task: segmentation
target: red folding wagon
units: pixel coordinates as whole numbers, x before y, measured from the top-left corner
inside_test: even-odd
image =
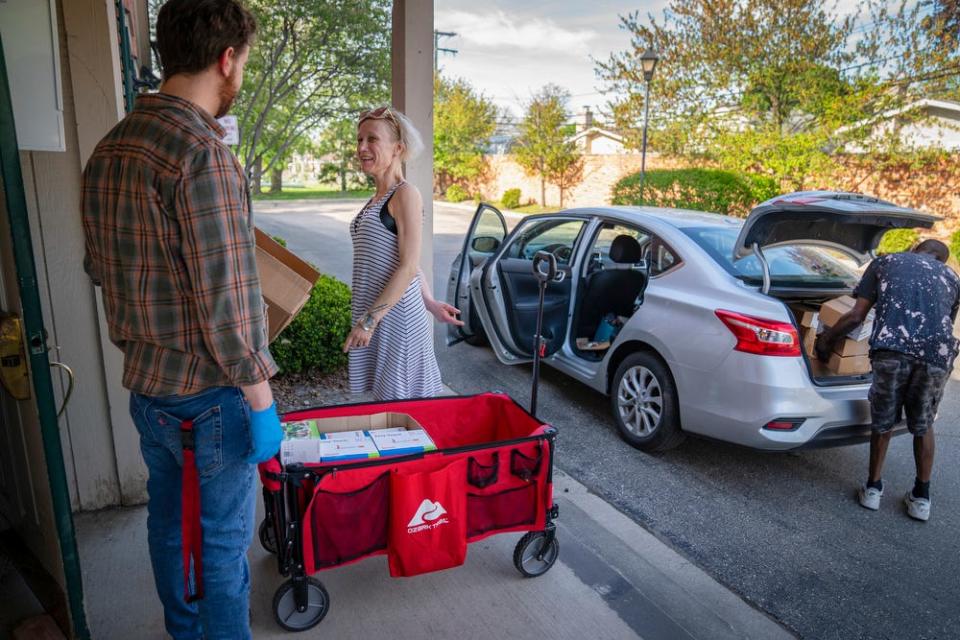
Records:
[[[508,396],[497,392],[476,395],[322,407],[285,414],[284,421],[371,415],[386,412],[404,413],[415,419],[432,438],[438,449],[430,452],[354,461],[281,466],[276,458],[260,466],[266,515],[259,529],[263,547],[276,555],[280,574],[290,578],[277,589],[272,605],[277,624],[290,631],[303,631],[319,624],[329,609],[329,594],[312,574],[376,555],[388,555],[391,576],[410,576],[462,565],[468,544],[498,533],[526,532],[516,546],[512,561],[522,575],[533,578],[549,571],[560,553],[553,520],[559,515],[552,494],[552,472],[556,429],[542,423]]]
[[[411,576],[458,566],[465,561],[467,545],[498,533],[525,532],[514,549],[513,564],[525,578],[546,574],[560,555],[554,521],[558,516],[551,485],[557,430],[535,418],[540,364],[545,345],[542,333],[543,300],[548,282],[563,278],[553,255],[542,251],[536,254],[531,266],[539,282],[539,306],[533,348],[533,380],[529,412],[508,396],[498,393],[334,406],[293,412],[282,416],[286,422],[390,413],[408,414],[426,431],[438,449],[433,451],[358,461],[298,464],[282,467],[277,457],[260,466],[266,516],[258,533],[263,547],[276,555],[280,574],[290,578],[274,593],[273,610],[278,625],[290,631],[303,631],[318,625],[329,609],[329,594],[312,574],[376,555],[387,555],[391,576]]]

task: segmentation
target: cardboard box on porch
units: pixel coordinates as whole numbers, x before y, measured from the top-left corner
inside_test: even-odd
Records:
[[[292,321],[309,299],[310,293],[320,274],[310,265],[282,246],[261,230],[255,227],[256,249],[256,257],[262,293],[267,309],[269,342],[273,341],[288,324]]]
[[[839,319],[854,307],[856,300],[850,296],[840,296],[822,304],[819,313],[819,322],[821,326],[828,327],[834,326]],[[868,339],[873,330],[874,314],[872,309],[868,314],[864,322],[859,326],[851,330],[847,335],[851,340],[859,341]]]
[[[871,372],[871,365],[869,357],[865,355],[857,356],[843,357],[836,353],[832,353],[827,367],[836,375],[844,376],[851,375],[865,374]]]

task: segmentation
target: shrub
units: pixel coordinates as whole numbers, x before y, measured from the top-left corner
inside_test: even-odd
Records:
[[[349,286],[331,276],[321,275],[311,292],[309,299],[300,313],[283,331],[271,346],[271,351],[281,371],[293,373],[314,370],[325,373],[334,371],[346,365],[347,355],[340,350],[351,328],[351,292]]]
[[[454,184],[447,188],[445,195],[447,201],[455,203],[465,201],[470,197],[467,191],[459,185]]]
[[[505,209],[515,209],[520,206],[521,196],[521,190],[518,188],[512,188],[505,191],[501,199],[501,203]]]
[[[953,233],[950,240],[950,247],[951,253],[956,261],[960,261],[960,229],[959,229]]]
[[[909,251],[919,241],[919,234],[915,229],[909,228],[893,229],[886,232],[883,236],[877,250],[879,255]]]
[[[647,205],[707,211],[731,215],[746,216],[754,205],[775,196],[779,191],[776,181],[768,176],[740,174],[723,170],[695,168],[670,170],[659,169],[647,171],[643,197],[640,192],[640,173],[631,174],[618,181],[613,189],[612,204],[629,205]]]

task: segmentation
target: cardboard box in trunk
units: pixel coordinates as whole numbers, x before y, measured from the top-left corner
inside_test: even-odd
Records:
[[[801,330],[801,338],[803,351],[810,358],[816,359],[816,356],[814,348],[817,336],[818,335],[816,327],[810,326],[804,326]]]
[[[870,373],[871,369],[871,365],[869,357],[864,355],[860,356],[843,357],[836,353],[832,353],[829,361],[828,367],[833,374],[838,376],[855,375]]]
[[[815,330],[819,327],[819,312],[807,310],[803,312],[800,318],[800,326],[806,328],[811,328]]]
[[[825,302],[821,307],[819,313],[819,324],[825,327],[833,327],[840,318],[854,307],[856,300],[850,296],[842,296]],[[873,330],[874,314],[872,309],[868,314],[866,320],[859,326],[851,330],[847,335],[851,340],[859,341],[868,339]]]
[[[278,243],[260,229],[255,229],[256,247],[256,257],[263,299],[267,305],[269,342],[272,342],[280,333],[296,316],[308,300],[312,289],[320,274],[314,268]]]
[[[856,341],[848,338],[839,339],[834,343],[833,352],[843,357],[861,356],[865,356],[869,354],[869,343],[868,339]]]

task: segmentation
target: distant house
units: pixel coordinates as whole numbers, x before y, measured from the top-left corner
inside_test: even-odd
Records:
[[[841,129],[841,132],[867,127],[871,129],[868,139],[879,139],[895,131],[904,145],[913,149],[943,149],[949,151],[960,151],[960,103],[952,101],[931,99],[921,99],[896,110],[890,111]],[[863,144],[847,144],[844,150],[850,153],[862,153],[866,150]]]
[[[636,153],[636,151],[627,149],[624,137],[618,133],[598,126],[594,121],[593,114],[588,106],[583,113],[578,115],[575,119],[576,133],[568,139],[576,144],[582,153],[588,155],[615,155]]]

